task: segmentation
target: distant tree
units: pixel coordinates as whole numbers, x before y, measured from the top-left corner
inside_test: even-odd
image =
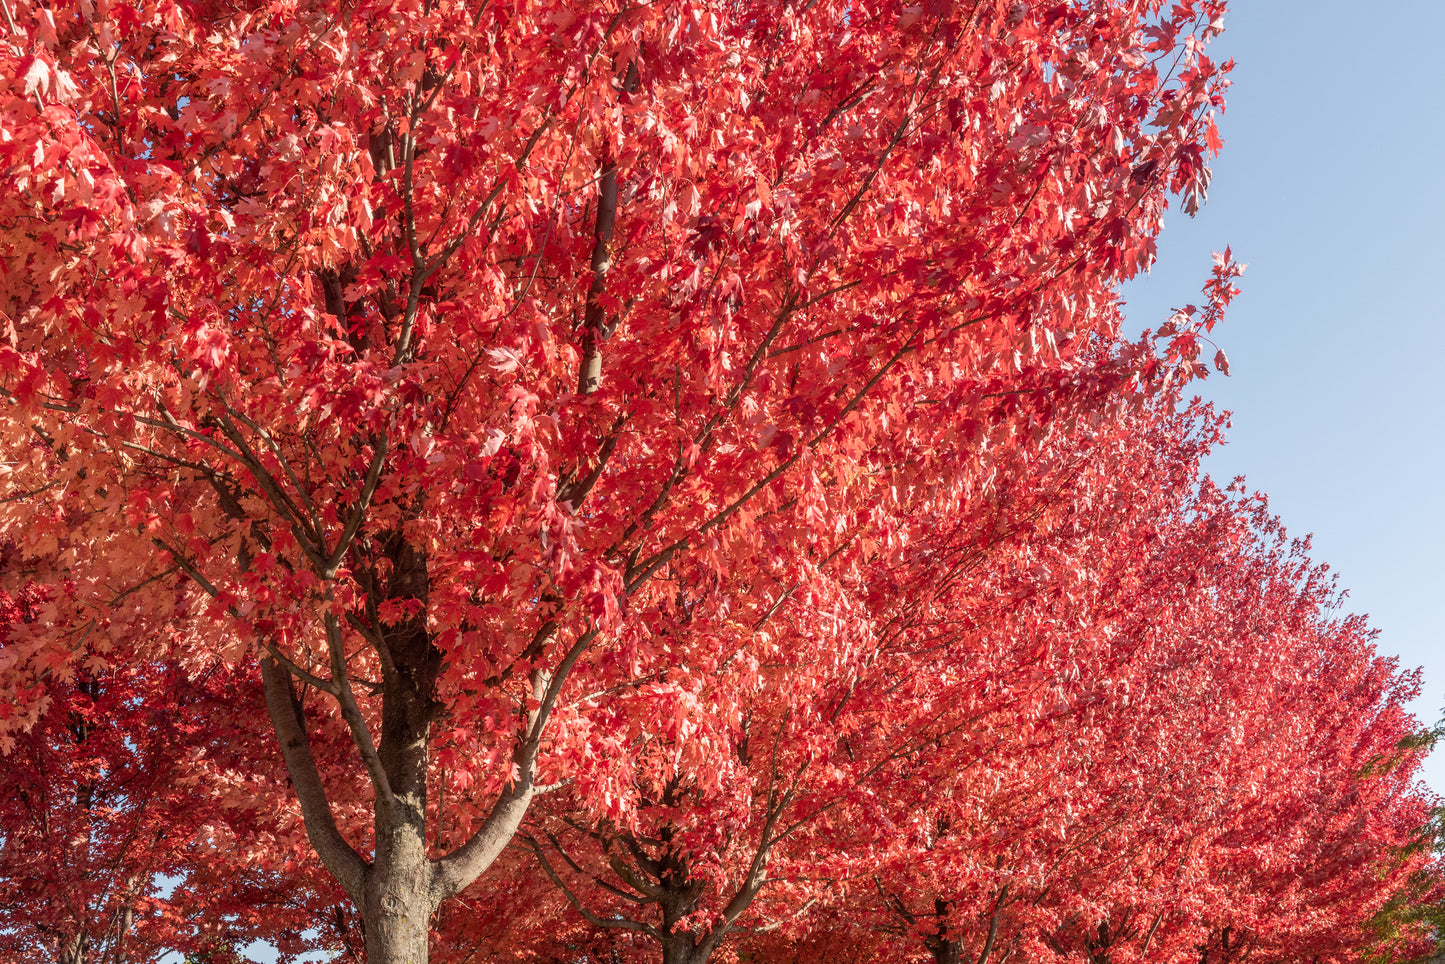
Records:
[[[34,714],[25,728],[8,736],[6,790],[0,797],[0,959],[50,961],[60,964],[145,964],[171,951],[217,954],[216,948],[265,938],[289,955],[317,946],[301,937],[329,887],[298,872],[273,834],[286,828],[269,813],[271,784],[281,777],[267,746],[236,740],[234,702],[260,701],[256,689],[218,663],[193,675],[163,664],[113,666],[97,656],[80,667],[61,659],[28,691],[0,703],[0,714],[14,711],[20,701]],[[10,654],[25,631],[56,613],[48,594],[32,585],[13,594],[0,589],[0,655]],[[0,566],[15,562],[13,553],[0,553]]]

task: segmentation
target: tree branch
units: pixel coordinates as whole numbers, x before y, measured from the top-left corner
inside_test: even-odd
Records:
[[[661,942],[663,935],[649,924],[625,918],[601,918],[588,909],[575,894],[562,880],[547,860],[538,842],[532,836],[526,836],[526,840],[542,867],[546,875],[578,912],[592,925],[600,928],[621,929],[642,932]]]
[[[259,658],[267,706],[283,757],[301,808],[308,838],[325,865],[359,907],[362,903],[367,865],[363,858],[343,837],[337,827],[324,786],[309,746],[303,715],[296,701],[286,673],[268,652]]]
[[[350,685],[339,620],[334,613],[329,612],[323,617],[330,660],[332,680],[336,688],[334,694],[377,796],[378,805],[389,810],[394,808],[397,802],[384,767]]]
[[[588,395],[594,393],[600,385],[602,356],[601,343],[606,334],[606,315],[600,299],[605,289],[610,259],[618,196],[617,167],[609,163],[605,168],[600,183],[594,227],[594,244],[590,265],[593,276],[586,303],[582,336],[583,359],[579,369],[578,394]]]
[[[552,674],[533,674],[534,692],[540,681],[544,683],[538,707],[529,714],[528,724],[513,754],[516,776],[512,783],[503,791],[482,824],[467,841],[451,853],[434,862],[429,892],[433,908],[466,887],[491,865],[516,833],[536,792],[535,779],[536,761],[545,727],[563,686],[578,658],[597,635],[598,630],[592,629],[581,634]]]
[[[978,960],[977,964],[987,964],[988,958],[992,953],[996,940],[1002,911],[1007,904],[1007,896],[1011,885],[1006,882],[1001,889],[996,904],[985,943]]]

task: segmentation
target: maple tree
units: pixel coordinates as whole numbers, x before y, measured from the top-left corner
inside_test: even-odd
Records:
[[[1424,853],[1409,853],[1428,804],[1410,785],[1421,747],[1403,707],[1417,682],[1375,655],[1360,620],[1334,620],[1331,584],[1258,503],[1199,480],[1198,458],[1218,437],[1218,419],[1193,411],[1175,417],[1166,405],[1152,415],[1055,441],[1057,467],[1039,450],[1029,456],[1027,501],[997,494],[987,519],[920,517],[918,538],[893,574],[871,573],[874,632],[853,625],[844,636],[873,657],[826,661],[802,639],[769,650],[774,634],[753,632],[729,653],[760,653],[762,667],[740,684],[675,647],[647,686],[696,700],[696,707],[653,731],[621,730],[613,789],[636,797],[628,824],[559,797],[533,810],[524,837],[575,908],[557,956],[581,960],[657,960],[705,960],[727,949],[750,961],[912,957],[923,947],[936,962],[1078,955],[1092,961],[1146,958],[1229,960],[1254,953],[1349,959],[1371,947],[1370,919],[1388,904],[1437,890]],[[824,710],[811,726],[776,725],[790,705],[774,687],[824,684],[835,671],[848,678],[829,696],[800,702]],[[1409,958],[1429,937],[1417,926],[1395,936],[1394,952]],[[525,925],[507,933],[501,946],[541,947]],[[860,715],[836,712],[842,688],[867,709]],[[775,620],[812,625],[793,601]],[[539,916],[553,927],[568,918],[554,900]],[[793,841],[769,845],[780,816]],[[591,943],[576,928],[585,921],[600,929]],[[898,766],[889,784],[874,760]],[[477,908],[460,929],[492,916]]]
[[[1201,374],[1201,341],[1233,294],[1234,263],[1222,255],[1206,300],[1139,343],[1122,339],[1113,286],[1149,263],[1167,197],[1203,198],[1226,73],[1202,48],[1221,27],[1223,2],[810,4],[273,3],[253,9],[215,2],[5,3],[0,112],[0,381],[7,495],[0,521],[32,580],[53,587],[50,618],[14,628],[0,670],[12,694],[0,742],[43,725],[41,685],[156,664],[194,681],[217,663],[260,686],[267,710],[242,728],[277,737],[311,849],[355,905],[372,962],[426,960],[431,918],[501,857],[539,793],[553,789],[629,827],[643,802],[623,792],[616,768],[648,764],[632,737],[687,727],[697,693],[650,679],[658,665],[783,645],[824,648],[878,613],[865,582],[875,556],[897,552],[939,459],[969,463],[934,512],[985,505],[1003,468],[1058,426],[1083,423]],[[775,692],[799,702],[768,721],[775,743],[848,673],[841,653],[837,675]],[[791,605],[795,628],[767,639],[758,620]]]
[[[1217,419],[1160,408],[1153,415],[1055,440],[1057,467],[1040,450],[1030,453],[1024,499],[997,494],[985,519],[971,519],[942,499],[938,517],[923,514],[895,573],[871,572],[871,624],[851,625],[844,637],[864,652],[838,663],[836,643],[815,652],[801,639],[760,656],[765,668],[738,695],[716,671],[702,672],[710,714],[679,714],[677,727],[631,736],[619,760],[638,799],[625,826],[577,809],[527,837],[547,872],[592,925],[641,935],[625,943],[640,960],[655,940],[665,961],[705,961],[731,939],[751,950],[759,936],[781,930],[783,943],[757,959],[799,959],[795,941],[818,938],[822,959],[835,959],[841,943],[887,957],[925,947],[937,962],[1082,955],[1093,960],[1219,952],[1346,954],[1368,943],[1367,921],[1427,865],[1422,855],[1399,860],[1426,813],[1409,783],[1420,756],[1395,749],[1415,728],[1401,708],[1414,683],[1374,656],[1358,621],[1328,622],[1329,584],[1296,549],[1282,553],[1277,525],[1258,507],[1198,481],[1198,458],[1218,436]],[[851,917],[902,939],[880,948],[877,935],[828,940],[837,929],[798,917],[841,900]],[[796,705],[773,688],[818,684],[811,726],[777,715]],[[672,658],[656,674],[684,693],[693,693],[691,658]],[[1278,814],[1312,829],[1285,831]],[[1369,760],[1392,760],[1372,775]],[[1261,677],[1264,660],[1282,667]]]

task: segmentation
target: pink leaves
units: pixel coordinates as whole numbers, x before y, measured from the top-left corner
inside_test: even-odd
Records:
[[[485,435],[486,439],[481,448],[480,453],[484,458],[490,458],[498,452],[506,440],[508,433],[496,428],[488,428]]]
[[[50,100],[62,103],[72,100],[80,91],[68,73],[49,60],[37,54],[30,56],[21,76],[21,89],[24,96],[34,98],[38,105],[43,105],[43,101]]]
[[[486,354],[493,369],[500,373],[511,373],[516,371],[521,364],[521,358],[514,349],[508,347],[488,348]]]
[[[1202,288],[1207,300],[1204,306],[1189,305],[1172,315],[1157,331],[1157,338],[1169,338],[1167,361],[1173,365],[1168,382],[1176,392],[1185,380],[1196,377],[1205,377],[1208,370],[1199,360],[1201,342],[1211,342],[1207,336],[1221,320],[1228,305],[1241,290],[1232,283],[1246,268],[1233,260],[1231,250],[1227,248],[1223,253],[1214,252],[1212,276]],[[1224,350],[1216,345],[1217,350],[1213,358],[1215,368],[1227,376],[1230,370],[1229,360]],[[1183,381],[1175,381],[1175,374],[1182,376]]]
[[[224,372],[231,357],[230,353],[229,340],[223,331],[202,323],[197,323],[186,333],[191,345],[191,358],[196,364],[200,374],[198,379],[199,387],[204,390],[212,378]]]
[[[1223,253],[1215,252],[1212,256],[1214,265],[1211,280],[1205,285],[1203,290],[1208,300],[1202,319],[1205,331],[1212,330],[1214,326],[1222,317],[1228,306],[1241,290],[1232,282],[1244,273],[1247,266],[1233,260],[1231,248],[1226,247]]]
[[[53,69],[52,65],[37,56],[31,56],[28,65],[23,74],[22,91],[27,96],[35,96],[40,97],[48,93]]]

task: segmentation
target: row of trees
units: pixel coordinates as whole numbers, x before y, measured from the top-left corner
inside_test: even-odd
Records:
[[[856,586],[809,585],[759,612],[678,606],[655,616],[652,651],[638,651],[612,693],[588,693],[558,728],[585,727],[596,755],[533,804],[507,855],[431,922],[434,960],[873,960],[931,956],[934,961],[1079,958],[1089,961],[1412,958],[1435,936],[1407,911],[1440,898],[1426,833],[1427,803],[1410,781],[1424,744],[1403,707],[1416,682],[1376,656],[1361,620],[1339,617],[1330,582],[1282,532],[1259,499],[1212,487],[1197,465],[1221,426],[1207,411],[1156,404],[1039,445],[975,515],[921,516],[905,547]],[[39,721],[9,749],[17,780],[4,805],[3,945],[12,959],[147,961],[174,947],[215,962],[255,938],[271,941],[287,956],[324,947],[363,959],[366,922],[318,876],[271,748],[247,722],[264,697],[246,676],[217,663],[200,676],[162,665],[55,672],[41,684]],[[493,793],[479,790],[463,756],[476,733],[458,732],[433,771],[430,853],[445,853],[485,818]],[[351,815],[341,832],[364,840],[367,785],[336,776],[328,788]],[[329,718],[307,734],[316,754],[345,759],[345,722]],[[11,625],[34,626],[46,601],[35,591],[8,599]],[[823,634],[816,627],[843,599],[858,607]]]
[[[1419,951],[1429,932],[1400,909],[1434,894],[1415,722],[1401,709],[1415,682],[1375,656],[1365,626],[1338,613],[1329,580],[1238,485],[1219,491],[1198,470],[1220,420],[1181,401],[1240,270],[1225,252],[1201,300],[1135,341],[1122,335],[1115,286],[1148,264],[1169,198],[1203,199],[1226,71],[1203,53],[1225,13],[1219,0],[923,3],[525,2],[5,3],[0,69],[0,423],[6,490],[0,513],[8,624],[0,644],[0,750],[23,778],[0,804],[0,949],[18,959],[145,961],[167,946],[214,960],[259,936],[292,953],[319,944],[371,961],[833,959],[931,955],[936,961],[1318,958]]]

